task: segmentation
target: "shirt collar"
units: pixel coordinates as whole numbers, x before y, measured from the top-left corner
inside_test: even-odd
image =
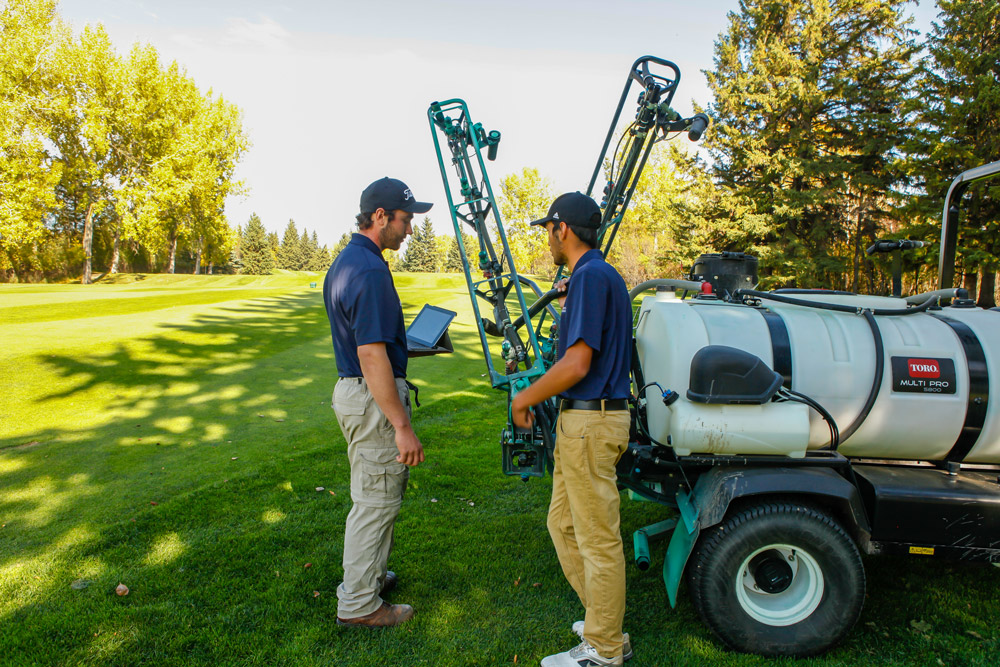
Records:
[[[578,260],[574,268],[574,273],[579,270],[587,263],[595,259],[603,259],[603,256],[600,250],[593,248],[584,253]]]
[[[366,236],[359,233],[352,233],[350,244],[358,245],[376,254],[381,260],[385,261],[382,255],[382,252],[374,242]]]

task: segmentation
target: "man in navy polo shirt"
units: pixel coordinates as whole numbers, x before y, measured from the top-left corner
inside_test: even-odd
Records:
[[[571,650],[544,658],[541,667],[588,667],[621,664],[633,656],[628,636],[622,632],[625,603],[625,566],[620,527],[616,464],[628,446],[630,418],[626,399],[630,393],[632,312],[626,284],[616,270],[605,261],[596,243],[602,213],[592,198],[575,191],[556,198],[545,217],[530,224],[546,226],[551,254],[557,266],[567,264],[572,272],[562,309],[557,350],[558,361],[540,378],[513,398],[511,409],[514,424],[527,429],[533,421],[530,407],[558,394],[562,400],[557,426],[552,496],[547,523],[563,572],[585,608],[585,619],[572,625],[583,641]]]
[[[411,409],[406,381],[407,349],[402,309],[389,269],[381,254],[384,249],[398,250],[402,241],[413,232],[411,224],[414,213],[426,213],[433,205],[417,201],[404,183],[385,177],[371,184],[362,194],[356,232],[329,269],[324,282],[324,299],[332,334],[339,378],[332,398],[338,424],[347,440],[353,506],[346,521],[344,540],[344,581],[338,588],[338,625],[373,627],[395,626],[410,619],[414,612],[409,604],[388,605],[382,598],[396,583],[396,576],[386,568],[393,541],[393,530],[408,479],[408,468],[424,460],[423,448],[410,423]]]

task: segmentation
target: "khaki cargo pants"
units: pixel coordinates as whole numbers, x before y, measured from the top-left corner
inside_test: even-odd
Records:
[[[547,523],[563,572],[585,608],[584,637],[602,657],[613,658],[623,654],[622,626],[625,606],[625,566],[619,515],[620,498],[617,487],[616,464],[628,446],[630,417],[628,410],[612,411],[563,410],[558,418],[553,477],[553,490]]]
[[[336,385],[333,396],[333,405],[339,425],[345,437],[351,470],[351,494],[353,506],[346,520],[343,561],[344,581],[338,588],[338,617],[345,619],[361,617],[376,611],[383,602],[379,594],[386,575],[388,558],[392,549],[394,524],[399,512],[410,472],[405,465],[395,460],[399,453],[395,441],[395,431],[372,397],[363,378],[341,378]],[[410,414],[409,392],[404,379],[396,378],[396,386],[401,402]]]

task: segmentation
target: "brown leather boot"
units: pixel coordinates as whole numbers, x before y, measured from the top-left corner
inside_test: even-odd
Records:
[[[407,604],[392,605],[385,602],[374,612],[358,618],[344,619],[338,617],[336,623],[341,626],[356,627],[392,627],[397,626],[411,619],[414,614],[413,608]]]

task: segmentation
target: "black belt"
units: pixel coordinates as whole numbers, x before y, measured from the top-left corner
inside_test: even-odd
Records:
[[[563,399],[561,405],[561,409],[596,411],[604,410],[608,411],[628,410],[628,404],[626,399],[597,399],[593,400]]]

